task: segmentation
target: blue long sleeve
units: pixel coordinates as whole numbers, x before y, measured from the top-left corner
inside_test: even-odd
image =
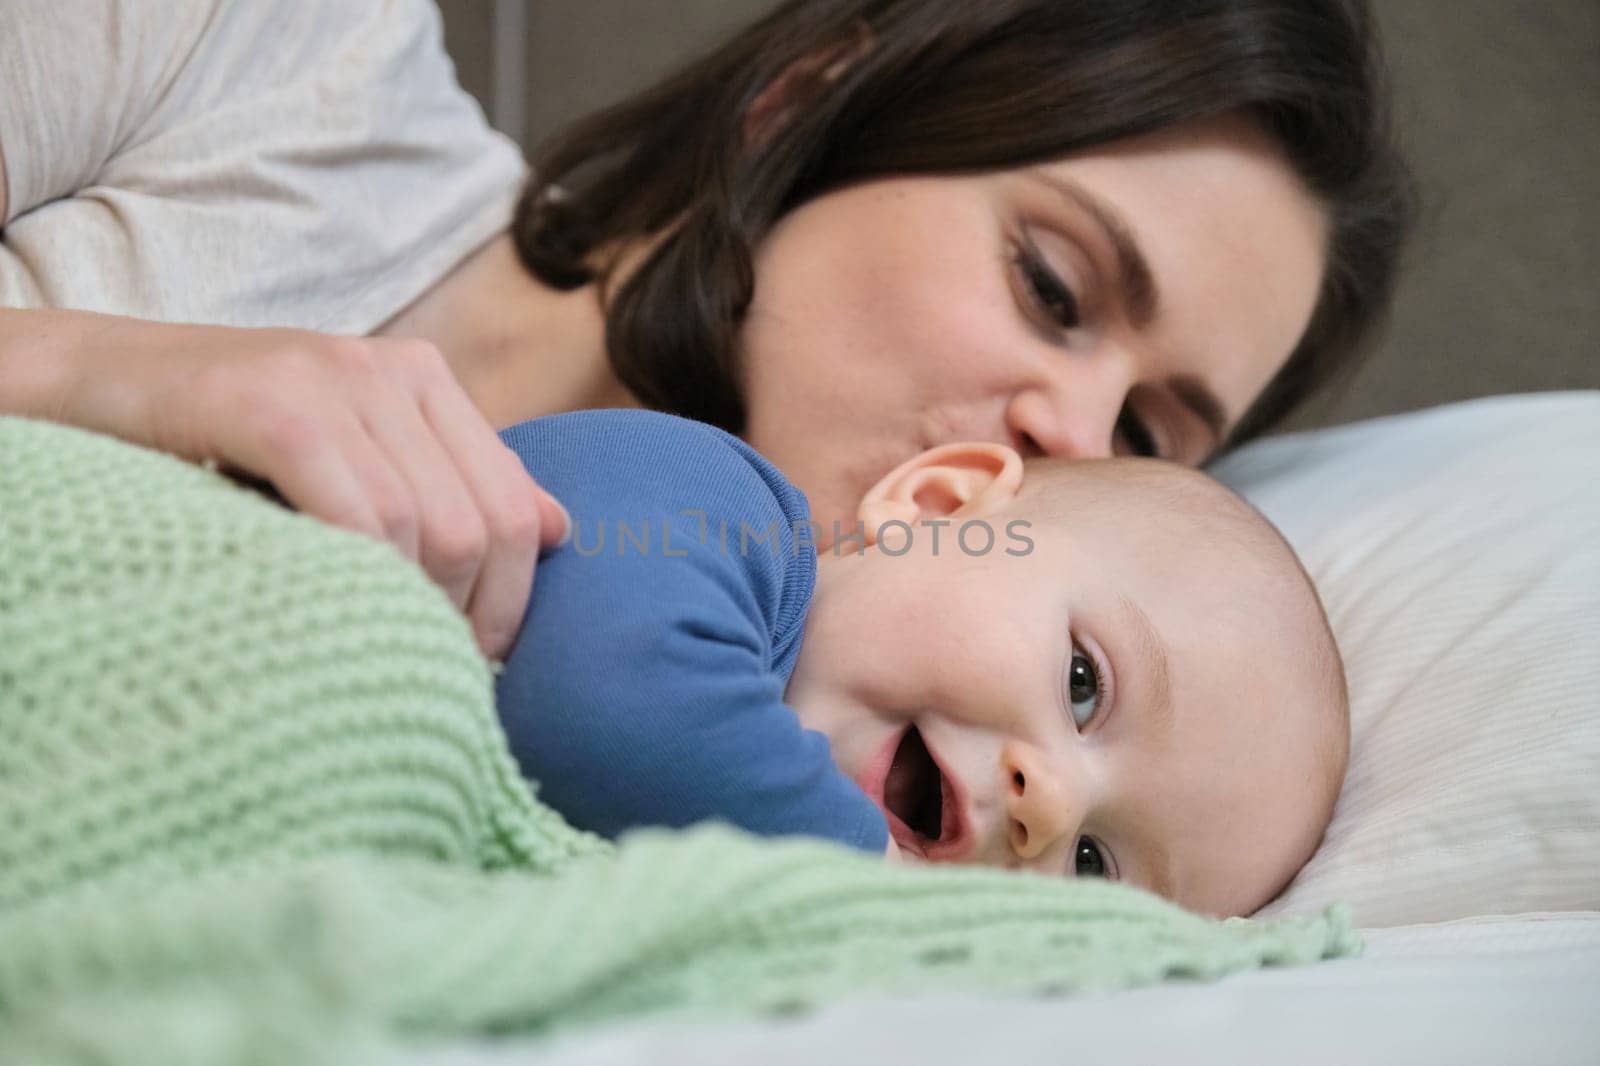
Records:
[[[803,495],[741,440],[701,423],[644,411],[596,411],[534,420],[501,432],[532,474],[567,507],[574,520],[574,537],[540,562],[526,619],[497,684],[498,709],[518,763],[545,799],[577,825],[610,836],[644,825],[681,826],[716,818],[765,835],[802,834],[823,837],[877,852],[888,844],[883,814],[833,762],[825,736],[803,728],[782,695],[798,651],[815,577],[814,551],[794,527],[810,518]]]

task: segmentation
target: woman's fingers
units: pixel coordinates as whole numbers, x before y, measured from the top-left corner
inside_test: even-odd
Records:
[[[255,415],[219,420],[212,432],[213,447],[207,451],[228,466],[270,483],[291,507],[335,525],[386,540],[385,526],[373,501],[374,492],[369,486],[387,466],[362,443],[366,435],[351,417],[311,410],[286,412],[257,408]]]
[[[519,495],[525,499],[513,506],[489,507],[489,545],[481,571],[466,610],[483,651],[490,659],[503,660],[509,652],[525,614],[534,583],[543,523],[530,483],[502,494],[502,499]],[[521,463],[511,454],[511,461],[521,470]],[[530,481],[524,472],[521,480]]]
[[[488,553],[489,541],[486,519],[460,465],[420,410],[419,398],[403,386],[387,381],[375,383],[366,401],[368,405],[362,420],[377,448],[408,488],[407,506],[415,529],[414,548],[408,553],[439,584],[457,607],[466,610]]]
[[[526,612],[541,546],[558,542],[565,534],[566,514],[531,478],[516,455],[502,441],[442,365],[422,368],[418,379],[420,412],[436,438],[454,461],[482,519],[486,535],[484,556],[465,609],[484,653],[495,660],[505,657]]]
[[[493,659],[506,655],[524,615],[540,548],[546,536],[564,536],[564,513],[535,484],[465,393],[439,352],[425,341],[346,339],[327,350],[322,369],[334,379],[321,381],[315,392],[349,413],[357,432],[334,438],[344,464],[351,472],[364,505],[332,497],[332,489],[295,498],[303,479],[291,478],[280,488],[291,503],[326,520],[387,539],[417,562],[467,616],[482,651]],[[543,511],[554,509],[556,520],[546,524]]]
[[[499,657],[508,650],[526,608],[539,549],[566,536],[566,514],[530,477],[471,401],[436,348],[421,340],[332,336],[301,331],[159,324],[107,316],[74,314],[45,322],[69,333],[69,364],[45,404],[56,418],[195,460],[212,460],[251,480],[268,483],[291,506],[323,521],[388,541],[421,565],[467,615],[486,654]]]
[[[540,533],[540,549],[550,549],[564,544],[572,533],[572,519],[564,506],[553,496],[536,482],[532,482],[541,512]],[[512,457],[521,466],[520,462],[512,451]]]

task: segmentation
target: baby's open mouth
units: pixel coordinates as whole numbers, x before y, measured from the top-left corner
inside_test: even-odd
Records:
[[[944,778],[915,725],[911,725],[906,731],[894,754],[884,785],[883,800],[885,807],[917,834],[929,841],[939,841],[943,830]]]

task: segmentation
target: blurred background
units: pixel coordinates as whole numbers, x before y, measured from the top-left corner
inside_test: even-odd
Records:
[[[1330,395],[1302,414],[1296,427],[1339,422],[1501,392],[1600,387],[1600,0],[1375,0],[1397,90],[1397,125],[1424,185],[1425,219],[1400,291],[1396,318],[1380,349],[1343,394]],[[440,0],[448,43],[462,82],[482,103],[493,122],[528,148],[572,119],[643,87],[726,33],[775,6],[775,0]]]

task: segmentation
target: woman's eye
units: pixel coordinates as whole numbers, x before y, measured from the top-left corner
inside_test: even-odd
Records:
[[[1081,316],[1077,299],[1037,254],[1028,249],[1018,253],[1017,262],[1029,288],[1031,296],[1039,308],[1064,329],[1075,329],[1081,325]]]
[[[1079,877],[1097,877],[1102,878],[1106,876],[1106,864],[1098,845],[1088,837],[1080,837],[1075,850],[1074,869],[1075,875]]]
[[[1069,666],[1067,682],[1068,699],[1075,724],[1081,730],[1093,720],[1099,708],[1101,685],[1098,669],[1093,658],[1075,645]]]
[[[1124,405],[1117,422],[1116,429],[1127,449],[1127,453],[1137,456],[1152,458],[1160,458],[1160,452],[1154,436],[1146,422],[1135,413],[1129,405]]]

